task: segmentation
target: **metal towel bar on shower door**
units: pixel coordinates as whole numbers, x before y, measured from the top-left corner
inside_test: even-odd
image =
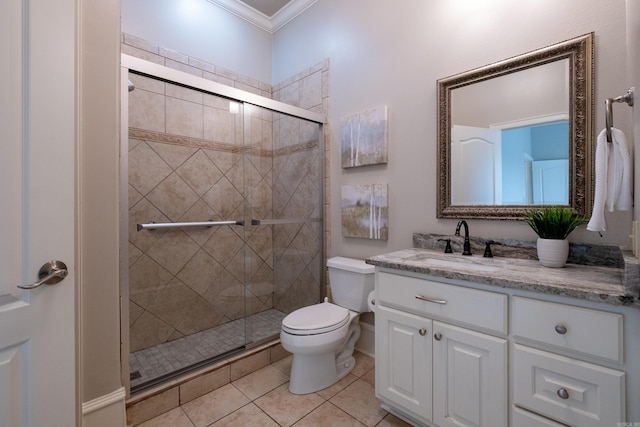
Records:
[[[144,224],[137,224],[137,231],[140,231],[144,229],[148,229],[152,230],[155,229],[172,228],[195,227],[210,227],[214,226],[235,225],[244,225],[244,221],[229,220],[225,221],[213,221],[191,222],[158,223],[152,222]]]

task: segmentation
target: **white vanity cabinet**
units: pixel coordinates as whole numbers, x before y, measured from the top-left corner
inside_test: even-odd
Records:
[[[512,357],[512,381],[513,387],[514,421],[527,416],[530,421],[522,425],[529,426],[555,425],[531,421],[535,413],[571,426],[588,427],[615,426],[625,418],[626,373],[619,369],[613,369],[603,364],[622,367],[624,350],[623,345],[623,314],[515,296],[512,299],[513,346]]]
[[[432,426],[467,426],[506,427],[508,422],[507,363],[508,342],[504,337],[507,333],[507,295],[459,286],[454,286],[413,276],[378,271],[376,275],[376,393],[388,408],[417,423]]]

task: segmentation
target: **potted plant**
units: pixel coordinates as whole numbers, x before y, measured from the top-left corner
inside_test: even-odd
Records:
[[[540,209],[532,209],[526,212],[525,216],[525,220],[539,237],[537,241],[537,252],[539,261],[543,266],[550,267],[563,267],[568,257],[569,248],[569,244],[566,239],[569,234],[579,226],[585,222],[585,217],[576,213],[571,207],[551,206]]]

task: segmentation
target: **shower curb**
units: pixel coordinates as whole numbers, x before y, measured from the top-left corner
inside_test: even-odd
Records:
[[[290,355],[280,344],[280,340],[276,339],[262,345],[254,347],[239,355],[221,360],[209,366],[187,374],[158,386],[139,393],[126,400],[127,425],[136,425],[155,417],[232,382],[240,378],[285,358]]]

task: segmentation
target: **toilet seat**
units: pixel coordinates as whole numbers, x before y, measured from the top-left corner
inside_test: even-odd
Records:
[[[335,330],[345,325],[350,322],[349,310],[328,302],[305,307],[296,310],[285,317],[282,322],[282,330],[293,335],[313,335],[325,333]]]

